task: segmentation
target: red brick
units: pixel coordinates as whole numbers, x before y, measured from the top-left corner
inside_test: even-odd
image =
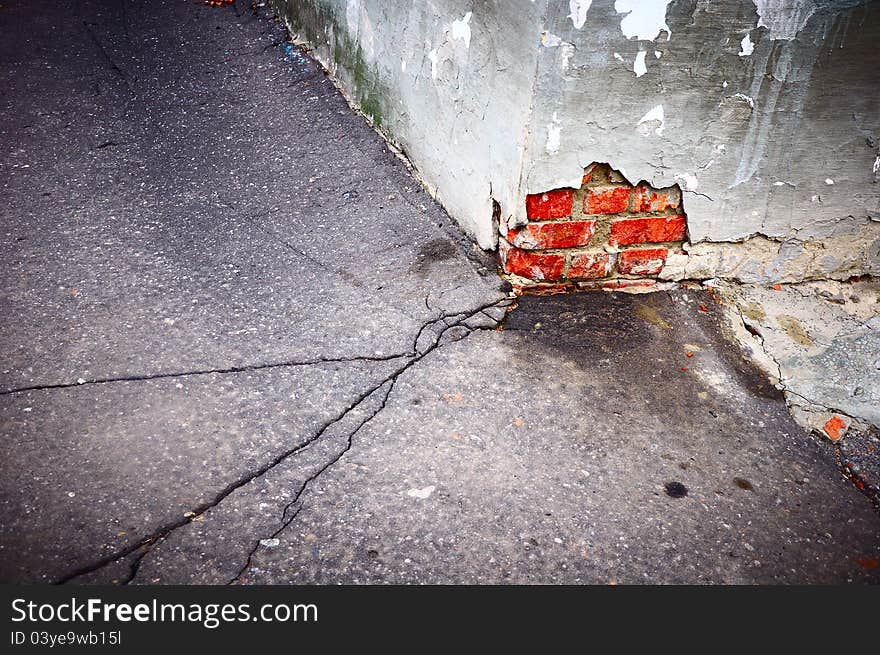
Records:
[[[513,285],[513,290],[516,295],[532,295],[545,296],[562,294],[574,289],[571,285],[563,283],[551,284],[541,283],[543,284],[517,285]]]
[[[582,179],[582,185],[594,184],[598,185],[605,184],[628,184],[627,180],[620,172],[613,169],[607,164],[603,163],[593,163],[584,169],[584,173]]]
[[[630,193],[631,189],[626,186],[614,186],[612,187],[602,187],[590,188],[586,190],[584,198],[584,213],[589,214],[615,214],[625,212],[628,206]]]
[[[630,289],[654,289],[657,285],[657,281],[652,279],[621,279],[602,280],[582,281],[577,283],[578,288],[583,289],[603,289],[607,290]]]
[[[616,220],[611,222],[611,235],[608,243],[614,245],[622,245],[642,243],[652,243],[682,241],[686,238],[686,218],[680,214],[675,216],[634,218]]]
[[[835,415],[823,425],[823,430],[832,442],[836,442],[840,440],[842,436],[842,431],[845,432],[847,425],[839,416]]]
[[[640,184],[634,190],[632,194],[632,200],[631,211],[643,213],[654,212],[659,212],[679,209],[681,201],[681,193],[677,187],[669,187],[661,189],[657,189],[645,184]]]
[[[587,245],[592,237],[596,230],[596,220],[591,220],[580,221],[529,223],[519,228],[509,230],[507,238],[515,247],[527,249],[540,249],[569,248]]]
[[[559,280],[562,276],[565,260],[564,255],[553,253],[541,253],[518,249],[513,247],[504,240],[500,238],[499,245],[503,267],[506,272],[534,280]]]
[[[571,215],[573,203],[573,191],[569,189],[558,189],[538,194],[531,194],[526,196],[526,210],[528,218],[534,220],[544,220],[558,218],[564,218]]]
[[[585,253],[575,254],[571,256],[568,272],[568,277],[572,279],[586,279],[606,277],[609,274],[611,267],[610,257],[608,253],[600,252],[602,253]]]
[[[622,251],[618,255],[618,269],[621,274],[630,275],[656,275],[663,268],[668,252],[666,248],[654,248],[652,249],[634,249]]]

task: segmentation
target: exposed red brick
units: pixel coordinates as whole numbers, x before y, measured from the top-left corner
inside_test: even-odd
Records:
[[[609,187],[597,187],[587,189],[584,196],[584,213],[589,214],[615,214],[625,212],[628,206],[630,193],[631,189],[626,186],[613,186]]]
[[[686,236],[686,218],[681,215],[661,217],[645,217],[621,219],[611,222],[611,235],[609,241],[612,245],[623,245],[643,243],[671,242],[684,240]]]
[[[553,281],[562,278],[565,260],[564,254],[533,252],[512,247],[509,243],[500,238],[499,245],[503,267],[506,272],[530,279],[542,281]]]
[[[572,289],[571,285],[565,284],[533,284],[531,285],[513,285],[513,289],[516,295],[534,295],[545,296],[562,294],[567,292]]]
[[[519,228],[509,230],[507,238],[515,247],[527,249],[541,249],[568,248],[584,246],[589,242],[596,230],[596,220],[591,220],[579,221],[529,223]]]
[[[569,189],[559,189],[537,194],[531,194],[526,196],[526,210],[528,218],[534,220],[543,220],[566,217],[571,215],[573,203],[573,191]]]
[[[630,275],[655,275],[659,273],[665,263],[668,252],[666,248],[653,248],[649,249],[633,249],[620,252],[618,256],[618,269],[621,274]]]
[[[583,170],[582,185],[585,186],[595,179],[600,180],[602,179],[601,165],[597,163],[593,163]]]
[[[639,185],[633,190],[632,197],[631,211],[643,213],[652,212],[660,212],[672,209],[676,210],[680,207],[681,199],[681,193],[677,187],[669,187],[661,189],[656,189],[644,183]]]
[[[627,279],[622,278],[618,279],[581,281],[577,283],[578,287],[584,289],[602,289],[613,290],[630,288],[643,289],[649,289],[656,286],[656,280],[650,279]]]
[[[588,279],[605,277],[609,274],[611,267],[610,257],[608,253],[601,252],[599,253],[585,253],[575,254],[571,256],[568,272],[568,277],[574,279]]]
[[[825,423],[823,427],[823,430],[832,442],[836,442],[842,438],[841,431],[846,429],[846,424],[839,416],[835,415]]]

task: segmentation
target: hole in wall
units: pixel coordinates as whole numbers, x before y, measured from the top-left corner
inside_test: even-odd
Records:
[[[500,208],[493,202],[493,221],[497,219],[499,234],[499,252],[503,274],[518,293],[550,294],[587,289],[650,289],[658,285],[658,277],[670,256],[681,253],[688,236],[686,215],[680,185],[657,188],[644,181],[632,185],[621,172],[606,163],[595,162],[584,169],[579,188],[560,188],[527,195],[525,202],[526,224],[512,228],[500,219]]]

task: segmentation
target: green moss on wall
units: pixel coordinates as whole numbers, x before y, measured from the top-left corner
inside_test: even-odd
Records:
[[[386,87],[381,83],[379,68],[365,60],[363,50],[354,36],[350,34],[346,25],[338,19],[331,9],[318,0],[273,0],[273,5],[278,13],[284,18],[293,35],[311,46],[320,59],[329,58],[325,63],[333,62],[335,74],[362,111],[376,126],[387,130],[386,109],[390,104],[390,96]]]

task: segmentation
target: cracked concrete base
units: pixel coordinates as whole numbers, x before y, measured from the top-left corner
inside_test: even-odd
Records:
[[[0,300],[3,316],[0,410],[0,579],[6,582],[136,583],[205,582],[795,582],[878,581],[880,520],[867,499],[841,477],[833,453],[791,421],[781,395],[721,337],[721,317],[704,292],[680,291],[642,296],[597,294],[509,301],[502,282],[310,61],[284,58],[278,26],[238,5],[224,8],[162,0],[142,6],[87,2],[3,4],[0,79],[9,91],[0,112],[4,170],[0,262],[7,273]],[[688,495],[666,493],[672,482],[685,485]]]
[[[742,285],[721,287],[732,311],[731,322],[736,328],[739,340],[784,392],[794,418],[804,427],[826,437],[838,437],[837,433],[826,428],[829,421],[843,420],[840,438],[866,442],[858,447],[854,442],[849,452],[861,452],[855,475],[880,468],[880,330],[880,283],[872,277],[843,283],[829,281],[770,287]],[[868,479],[857,478],[859,486],[871,491],[874,499],[880,499],[880,476],[868,473]],[[850,469],[854,463],[845,448],[840,451],[845,465]]]
[[[771,370],[790,397],[790,402],[805,409],[840,413],[880,427],[880,283],[872,278],[848,283],[820,282],[772,288],[756,286],[732,286],[724,288],[740,318],[752,335],[746,342],[755,350],[763,350],[773,361]]]

